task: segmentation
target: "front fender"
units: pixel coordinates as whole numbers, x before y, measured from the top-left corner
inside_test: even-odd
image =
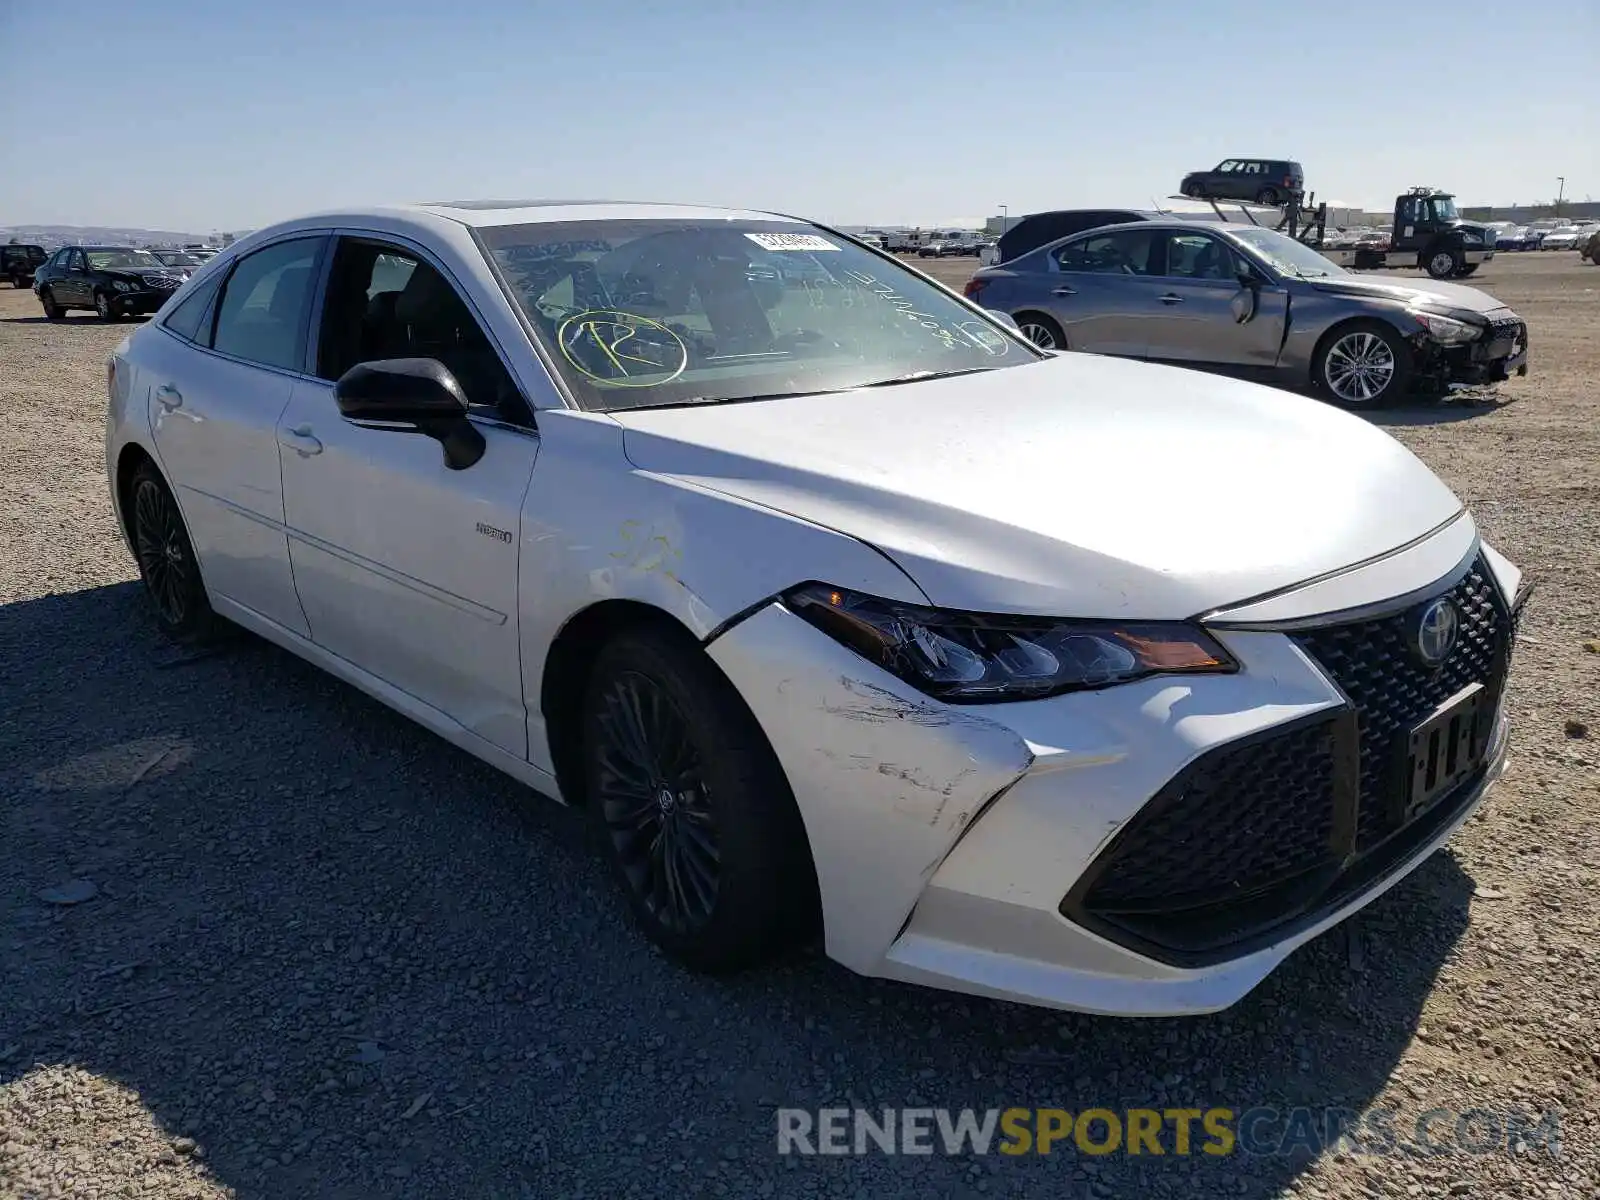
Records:
[[[701,642],[796,584],[814,579],[913,604],[928,604],[927,596],[890,559],[853,537],[677,478],[631,468],[622,449],[622,427],[606,415],[549,409],[538,415],[542,446],[522,512],[519,563],[519,622],[524,694],[528,702],[530,756],[535,766],[553,771],[549,734],[539,700],[551,645],[574,618],[593,605],[617,599],[645,604],[675,619]]]

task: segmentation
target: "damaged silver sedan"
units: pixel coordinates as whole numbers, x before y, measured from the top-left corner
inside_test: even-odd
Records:
[[[1523,590],[1519,571],[1483,542],[1459,499],[1402,445],[1362,421],[1302,397],[1158,366],[1040,350],[998,318],[880,252],[826,228],[763,212],[644,205],[463,203],[328,213],[258,231],[211,260],[113,354],[106,461],[111,497],[160,625],[183,640],[233,621],[306,658],[542,792],[587,809],[642,931],[678,961],[709,971],[746,967],[819,933],[829,955],[856,971],[1044,1006],[1143,1015],[1209,1011],[1234,1003],[1299,945],[1374,899],[1446,841],[1503,768],[1504,689]]]

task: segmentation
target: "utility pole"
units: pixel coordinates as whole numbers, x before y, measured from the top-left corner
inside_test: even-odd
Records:
[[[1564,177],[1558,177],[1558,196],[1555,205],[1555,215],[1559,216],[1562,202],[1564,198]]]
[[[1002,220],[1002,236],[1008,231],[1008,205],[1001,204],[999,206],[1001,210]]]

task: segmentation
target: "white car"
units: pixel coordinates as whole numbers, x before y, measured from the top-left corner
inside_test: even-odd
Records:
[[[1554,228],[1546,232],[1540,244],[1540,250],[1568,250],[1576,248],[1581,238],[1581,232],[1577,227],[1569,225]]]
[[[818,226],[761,212],[649,205],[460,203],[322,214],[255,232],[211,261],[112,355],[106,442],[111,498],[162,627],[186,640],[225,618],[313,662],[541,792],[588,808],[642,930],[678,960],[709,971],[745,966],[820,930],[828,954],[858,972],[1047,1006],[1130,1015],[1197,1013],[1232,1005],[1295,949],[1389,889],[1452,835],[1503,768],[1507,733],[1503,692],[1523,583],[1440,479],[1381,429],[1305,397],[1158,365],[1035,350],[1009,325],[939,285]]]

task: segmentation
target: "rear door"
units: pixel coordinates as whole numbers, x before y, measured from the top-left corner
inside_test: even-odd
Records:
[[[304,637],[309,631],[296,595],[289,560],[277,440],[278,423],[303,368],[307,323],[315,273],[327,238],[303,235],[274,242],[241,258],[217,287],[203,285],[176,307],[151,336],[139,339],[141,378],[148,382],[151,425],[165,475],[173,487],[200,560],[208,590]]]
[[[1276,364],[1287,306],[1286,293],[1274,284],[1262,283],[1257,289],[1239,282],[1243,262],[1226,240],[1199,229],[1163,232],[1163,245],[1152,260],[1158,264],[1156,307],[1147,324],[1147,357],[1166,361],[1239,367],[1270,367]]]
[[[279,426],[282,474],[295,580],[315,643],[447,716],[471,732],[521,759],[527,756],[527,730],[518,635],[519,517],[539,446],[529,409],[483,325],[438,261],[411,242],[350,232],[338,239],[319,317],[315,377],[299,380]],[[467,470],[449,470],[438,442],[419,434],[361,427],[342,419],[334,395],[334,381],[359,361],[404,357],[438,358],[457,376],[472,406],[470,418],[486,439],[485,455]]]
[[[1150,275],[1153,254],[1158,248],[1160,231],[1141,229],[1083,234],[1048,252],[1053,270],[1045,277],[1048,294],[1040,298],[1045,310],[1060,323],[1070,349],[1128,357],[1144,357],[1147,351],[1149,325],[1157,310],[1157,280]]]

